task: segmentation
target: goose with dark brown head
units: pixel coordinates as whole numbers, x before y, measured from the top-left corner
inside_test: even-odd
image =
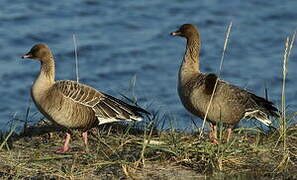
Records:
[[[48,46],[44,44],[35,44],[32,48],[26,55],[22,56],[23,59],[28,58],[38,60],[41,62],[41,67],[40,72],[31,89],[31,95],[34,102],[41,113],[48,119],[57,124],[70,130],[73,129],[79,129],[83,131],[82,134],[85,146],[88,147],[87,134],[87,130],[97,125],[114,122],[123,121],[138,121],[142,120],[142,114],[149,114],[146,110],[126,103],[86,85],[73,81],[68,80],[64,81],[55,81],[55,63],[54,58]],[[58,153],[66,153],[69,149],[69,143],[71,136],[69,132],[67,132],[63,148],[56,151]]]
[[[171,35],[185,38],[187,42],[184,56],[178,74],[178,93],[182,103],[189,112],[203,119],[206,114],[207,108],[208,105],[217,80],[218,81],[214,96],[208,113],[206,118],[209,123],[210,121],[211,131],[210,136],[215,144],[217,142],[216,125],[219,121],[229,126],[228,130],[227,141],[228,141],[231,135],[232,128],[243,118],[253,118],[258,120],[268,126],[271,124],[270,116],[278,116],[278,111],[273,104],[273,103],[250,92],[249,92],[218,78],[215,74],[207,74],[200,72],[200,64],[199,60],[200,46],[200,36],[196,27],[191,24],[184,24],[176,31],[171,33]]]

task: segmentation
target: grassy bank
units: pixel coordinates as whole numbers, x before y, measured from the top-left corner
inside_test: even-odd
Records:
[[[64,134],[62,130],[50,125],[42,125],[30,127],[22,135],[12,135],[4,144],[0,152],[0,179],[21,178],[37,178],[46,179],[50,178],[61,179],[117,179],[121,178],[138,179],[198,179],[202,178],[223,179],[229,176],[238,179],[262,178],[266,179],[297,178],[297,125],[286,129],[286,138],[287,148],[284,147],[278,130],[268,135],[260,132],[251,134],[246,131],[237,131],[231,141],[227,143],[223,140],[217,145],[210,143],[205,133],[201,140],[198,133],[186,133],[170,130],[161,132],[149,127],[143,128],[116,124],[91,129],[90,138],[90,145],[89,152],[82,153],[83,145],[79,132],[75,132],[72,141],[72,151],[67,154],[59,155],[52,152],[62,145]]]
[[[106,125],[94,128],[90,132],[89,142],[90,146],[88,152],[84,151],[81,137],[78,131],[73,131],[71,144],[72,148],[68,154],[54,154],[55,150],[61,147],[65,134],[63,130],[50,124],[40,123],[38,125],[28,126],[30,110],[29,105],[24,122],[23,133],[17,134],[12,130],[9,134],[0,133],[0,179],[237,179],[241,180],[250,179],[297,179],[297,124],[289,127],[287,122],[294,118],[295,114],[286,115],[285,90],[286,69],[289,56],[295,39],[295,34],[291,40],[287,39],[284,56],[282,94],[280,114],[277,124],[278,128],[265,133],[257,129],[236,129],[232,139],[228,142],[223,141],[225,136],[223,127],[219,127],[219,144],[213,144],[209,141],[208,136],[204,131],[191,133],[180,132],[173,129],[159,131],[156,127],[158,117],[149,120],[143,126],[116,124]],[[230,24],[226,38],[219,73],[220,74],[229,35],[232,24]],[[135,85],[135,79],[130,83]]]

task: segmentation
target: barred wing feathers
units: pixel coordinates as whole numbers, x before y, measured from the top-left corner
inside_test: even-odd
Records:
[[[142,121],[142,113],[150,114],[148,112],[141,108],[134,106],[128,104],[124,102],[109,95],[103,93],[91,87],[79,83],[74,81],[57,81],[55,84],[56,87],[65,98],[69,98],[75,103],[91,108],[94,111],[95,115],[99,121],[99,124],[102,124],[117,121]]]

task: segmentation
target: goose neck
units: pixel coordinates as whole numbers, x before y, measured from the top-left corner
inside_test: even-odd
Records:
[[[200,44],[200,42],[198,38],[188,38],[187,41],[186,50],[183,62],[185,64],[189,67],[188,68],[192,69],[197,72],[198,71],[200,70],[199,63]]]
[[[41,67],[39,77],[43,77],[41,78],[44,79],[50,82],[54,82],[55,80],[55,63],[53,58],[49,58],[49,59],[41,61]]]

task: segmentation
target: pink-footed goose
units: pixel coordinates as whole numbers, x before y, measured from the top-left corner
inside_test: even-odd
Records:
[[[31,89],[31,95],[35,104],[39,110],[46,118],[59,125],[68,129],[79,129],[83,131],[82,135],[86,149],[88,147],[87,134],[87,130],[97,125],[100,125],[106,123],[122,121],[139,121],[143,119],[141,113],[149,114],[145,109],[130,105],[120,100],[106,94],[86,85],[73,81],[68,80],[64,81],[55,81],[55,63],[54,58],[48,46],[44,44],[35,44],[32,48],[26,55],[22,56],[23,59],[28,58],[38,60],[41,62],[41,67],[40,72]],[[56,153],[66,153],[69,149],[69,143],[71,136],[68,130],[66,134],[66,138],[62,149],[57,150]]]
[[[258,120],[268,126],[270,126],[271,122],[268,116],[278,116],[277,111],[272,102],[268,101],[261,97],[257,96],[252,93],[242,89],[223,80],[219,79],[215,92],[206,120],[210,123],[211,130],[210,137],[214,143],[217,143],[216,123],[221,122],[228,125],[227,141],[229,141],[233,127],[237,124],[237,122],[244,118],[253,118]],[[185,53],[178,74],[178,93],[182,103],[189,112],[203,119],[206,113],[209,102],[217,80],[217,76],[214,74],[205,74],[200,71],[199,59],[200,47],[200,37],[197,28],[191,24],[183,24],[176,32],[172,32],[171,35],[186,38],[187,41]]]

